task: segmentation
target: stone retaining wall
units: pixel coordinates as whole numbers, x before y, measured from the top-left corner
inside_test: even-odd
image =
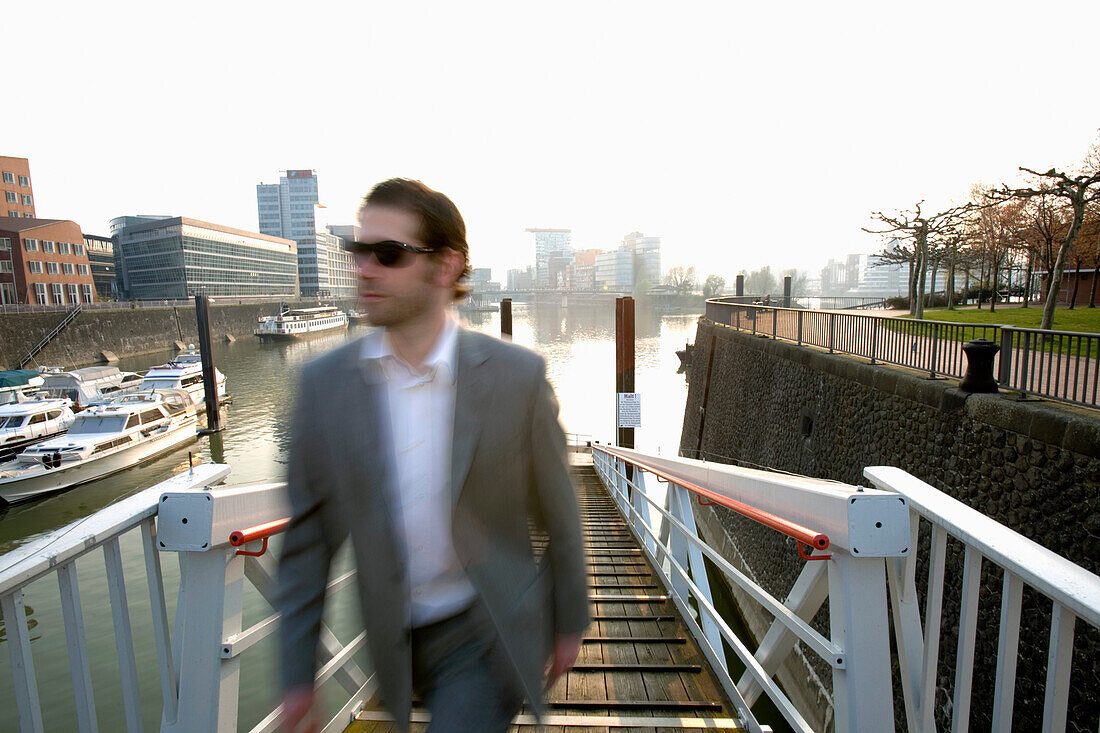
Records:
[[[866,483],[861,470],[870,465],[895,465],[1095,573],[1100,556],[1100,422],[1091,412],[1005,395],[966,395],[951,380],[930,380],[913,373],[743,333],[701,319],[692,355],[691,378],[681,441],[681,455],[729,463],[776,469],[855,484]],[[702,530],[717,542],[733,545],[727,555],[774,595],[785,597],[802,565],[792,541],[726,510],[696,507]],[[1013,729],[1039,729],[1050,618],[1050,603],[1026,596]],[[993,675],[983,672],[996,656],[1002,572],[984,569],[976,657],[990,662],[976,669],[971,719],[974,729],[990,729]],[[1100,633],[1077,624],[1069,730],[1096,730],[1100,709]],[[953,686],[961,576],[961,548],[950,542],[936,703],[940,727],[946,726]],[[828,668],[795,665],[788,673],[814,687],[816,678],[830,688]],[[770,621],[742,603],[750,627],[758,634]],[[927,567],[918,567],[922,615]],[[827,608],[814,621],[821,631],[827,631]],[[927,557],[928,533],[922,533],[922,557]],[[894,707],[901,720],[900,697]],[[807,711],[820,721],[820,711]]]
[[[120,358],[171,349],[177,340],[187,344],[198,343],[196,320],[194,307],[169,307],[158,308],[86,310],[80,313],[35,359],[31,366],[38,364],[69,368],[101,362],[102,351],[110,351]],[[0,314],[0,369],[12,369],[65,316],[62,312]],[[228,304],[213,303],[210,308],[212,338],[223,341],[227,334],[239,338],[250,338],[260,316],[273,315],[278,312],[278,303]],[[291,305],[303,307],[317,307],[314,300]]]

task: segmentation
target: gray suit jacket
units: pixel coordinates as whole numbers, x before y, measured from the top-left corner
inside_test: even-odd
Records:
[[[492,619],[508,657],[531,703],[540,708],[543,667],[554,635],[580,633],[589,621],[583,546],[574,491],[568,474],[563,433],[557,418],[557,403],[545,376],[545,363],[536,353],[479,333],[460,330],[457,345],[456,403],[452,453],[453,533],[456,552]],[[411,659],[404,549],[394,535],[395,517],[387,499],[394,470],[385,411],[385,385],[372,362],[361,360],[362,341],[357,340],[308,364],[304,371],[292,425],[288,478],[292,518],[286,533],[279,570],[278,609],[281,613],[282,682],[285,687],[313,684],[325,586],[332,556],[349,533],[352,538],[369,649],[385,704],[403,728],[411,710]],[[537,564],[531,542],[528,517],[549,532],[549,549]]]

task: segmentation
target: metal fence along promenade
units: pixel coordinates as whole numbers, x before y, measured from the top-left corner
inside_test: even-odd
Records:
[[[1001,387],[1018,393],[1097,408],[1100,382],[1100,334],[1039,330],[995,324],[972,324],[901,318],[843,311],[830,311],[747,304],[730,297],[707,300],[705,317],[711,321],[746,332],[868,359],[872,364],[883,363],[924,371],[931,377],[963,378],[967,367],[963,344],[976,339],[986,339],[1001,346],[993,366]]]

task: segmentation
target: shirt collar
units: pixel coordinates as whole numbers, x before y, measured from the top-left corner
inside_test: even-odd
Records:
[[[443,368],[452,383],[457,379],[457,345],[458,327],[456,322],[449,314],[445,319],[443,327],[424,363],[430,373]],[[412,373],[411,367],[394,351],[391,340],[384,326],[371,334],[364,340],[361,358],[367,360],[377,360],[383,363],[393,360]],[[391,373],[386,369],[387,376]]]

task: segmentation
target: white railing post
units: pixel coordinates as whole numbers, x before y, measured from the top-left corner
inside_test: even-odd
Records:
[[[885,569],[884,558],[858,558],[841,551],[835,551],[829,567],[830,622],[832,639],[843,651],[843,663],[833,667],[833,687],[836,730],[852,732],[894,730],[894,724]]]
[[[8,653],[11,666],[19,728],[22,733],[41,733],[43,726],[36,679],[33,664],[25,606],[22,590],[0,597],[0,611],[5,619]]]
[[[696,545],[688,541],[677,529],[672,529],[672,536],[679,539],[682,544],[682,550],[673,556],[682,567],[690,568],[692,579],[699,590],[706,607],[713,607],[713,596],[702,553]],[[670,508],[672,515],[685,526],[692,536],[699,537],[691,503],[692,497],[687,489],[670,482],[667,487],[671,497]],[[723,649],[720,630],[709,613],[700,611],[700,620],[706,638],[723,667],[728,672],[728,665]],[[687,582],[676,572],[672,573],[674,587],[686,604],[688,600]]]
[[[178,706],[180,713],[175,721],[162,721],[162,733],[234,732],[237,728],[237,705],[240,658],[222,659],[221,650],[225,637],[240,632],[242,616],[243,558],[236,555],[235,548],[217,548],[206,551],[185,551],[180,553],[180,585],[173,638],[178,668]]]
[[[647,527],[654,527],[653,518],[649,502],[646,498],[648,491],[646,480],[646,473],[635,469],[633,479],[634,486],[631,495],[631,501],[635,514],[632,522],[636,537],[640,538],[655,556],[656,550],[655,538],[648,535]]]

